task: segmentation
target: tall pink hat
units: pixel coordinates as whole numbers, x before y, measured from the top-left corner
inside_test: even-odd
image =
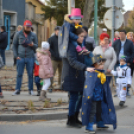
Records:
[[[73,18],[77,17],[75,18],[79,17],[77,18],[83,18],[83,15],[81,15],[81,9],[79,8],[73,8],[71,12],[71,15],[68,16],[71,18],[75,17]]]

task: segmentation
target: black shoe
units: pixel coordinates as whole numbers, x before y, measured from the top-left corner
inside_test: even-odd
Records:
[[[76,124],[76,120],[75,115],[73,116],[68,116],[67,126],[70,127],[79,128],[83,127],[77,123]]]
[[[125,103],[125,101],[120,101],[119,106],[123,107]]]
[[[31,95],[31,91],[29,91],[29,95]]]
[[[16,90],[12,95],[12,96],[19,95],[20,95],[20,91],[18,90]]]
[[[37,91],[37,96],[40,96],[40,90]]]
[[[75,115],[76,123],[77,123],[82,126],[82,122],[78,119],[79,112],[76,112]]]
[[[52,89],[48,89],[48,92],[51,93],[52,93]]]

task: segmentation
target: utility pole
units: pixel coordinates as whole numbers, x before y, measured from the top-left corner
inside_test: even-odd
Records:
[[[112,41],[112,45],[114,40],[114,36],[115,24],[115,0],[113,0],[112,11],[112,35],[111,33]]]
[[[97,28],[98,14],[98,0],[95,0],[94,11],[94,37],[96,44],[97,42]]]
[[[71,14],[71,0],[68,0],[68,14]]]
[[[3,14],[2,9],[2,0],[0,0],[0,26],[2,26],[2,15],[3,17],[2,12]]]

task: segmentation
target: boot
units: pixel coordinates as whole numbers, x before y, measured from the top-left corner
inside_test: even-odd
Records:
[[[88,126],[87,126],[85,131],[86,133],[95,134],[95,130],[93,128],[94,123],[92,122],[93,123],[89,123]]]
[[[81,128],[81,124],[80,126],[77,122],[76,124],[75,114],[74,116],[68,116],[67,126],[69,127],[80,128]]]
[[[40,90],[37,90],[37,96],[40,96]]]
[[[78,118],[79,112],[77,112],[75,113],[76,123],[77,123],[82,126],[82,122],[81,121],[80,122]]]
[[[120,101],[119,106],[123,107],[125,103],[125,101]]]
[[[87,50],[85,46],[82,47],[83,53],[85,55],[89,55],[90,53],[91,52]]]
[[[76,52],[77,51],[79,55],[82,55],[83,51],[81,47],[81,46],[78,45],[76,48]]]
[[[41,94],[39,98],[39,101],[45,101],[46,96],[46,92],[47,91],[43,90],[42,89]]]
[[[104,125],[103,121],[99,121],[98,123],[97,121],[97,128],[104,129],[110,128],[109,127]]]

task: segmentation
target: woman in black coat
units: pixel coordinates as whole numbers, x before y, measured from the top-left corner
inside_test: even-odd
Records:
[[[87,71],[94,71],[94,69],[92,68],[87,68],[87,67],[84,63],[84,56],[82,55],[78,55],[77,50],[76,52],[76,48],[70,41],[66,59],[63,59],[63,71],[62,76],[63,90],[68,91],[69,91],[70,95],[69,110],[69,112],[67,124],[69,126],[80,128],[82,125],[83,124],[79,121],[78,120],[78,114],[81,107],[81,103],[78,102],[78,100],[79,94],[83,92],[84,82],[84,72]],[[77,43],[81,46],[84,39],[84,32],[82,28],[78,28],[77,30],[76,28],[75,34],[78,35],[79,39],[78,38]]]
[[[1,26],[0,31],[1,31],[0,36],[0,54],[3,60],[4,64],[6,63],[5,54],[5,50],[7,46],[8,42],[8,37],[7,39],[8,36],[6,31],[6,27],[5,26]]]

